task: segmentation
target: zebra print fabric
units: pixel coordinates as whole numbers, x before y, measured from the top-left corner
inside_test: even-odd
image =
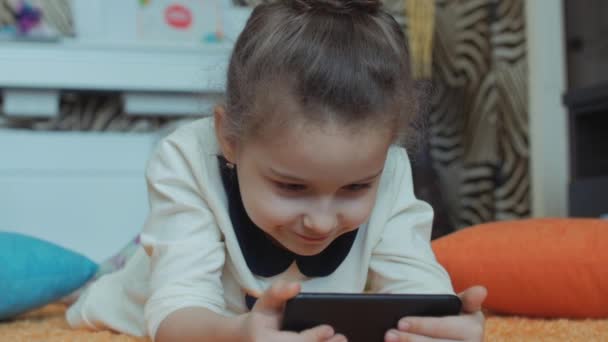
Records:
[[[524,4],[522,0],[506,0],[502,1],[484,0],[454,1],[445,0],[437,2],[436,30],[434,52],[433,82],[434,89],[431,98],[429,146],[434,167],[439,177],[451,220],[457,228],[488,221],[520,218],[530,215],[530,191],[527,98]]]
[[[160,117],[134,116],[125,114],[123,103],[119,95],[115,94],[89,93],[66,93],[61,96],[60,111],[60,116],[47,119],[17,118],[0,117],[0,127],[52,131],[81,131],[104,132],[150,132],[159,130],[176,123],[183,118],[175,117],[168,118]],[[193,118],[187,118],[184,120],[193,120]]]

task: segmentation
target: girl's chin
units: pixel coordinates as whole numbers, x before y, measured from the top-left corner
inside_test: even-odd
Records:
[[[321,253],[324,249],[328,247],[331,242],[329,238],[323,239],[310,239],[306,237],[302,236],[298,234],[293,234],[288,240],[278,239],[271,236],[267,234],[276,245],[280,246],[280,247],[298,255],[305,256],[313,256]]]
[[[303,256],[313,256],[318,254],[322,252],[329,245],[326,241],[322,243],[312,243],[314,244],[307,243],[303,243],[299,241],[296,243],[292,242],[287,249],[296,254]]]

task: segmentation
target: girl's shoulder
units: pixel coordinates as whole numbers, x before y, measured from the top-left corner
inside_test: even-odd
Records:
[[[191,149],[195,149],[200,152],[207,152],[215,154],[219,151],[215,134],[214,123],[213,117],[211,116],[196,120],[178,127],[178,128],[164,138],[163,137],[163,142],[169,142],[183,148]]]
[[[214,122],[213,117],[206,117],[181,126],[160,140],[148,162],[147,171],[148,176],[164,177],[170,174],[181,179],[191,178],[199,182],[207,182],[206,177],[219,178],[217,170],[218,164],[217,158],[219,149],[215,135]]]
[[[396,203],[405,198],[409,198],[413,196],[413,181],[408,153],[405,148],[398,146],[391,146],[389,149],[380,181],[375,209],[382,211],[393,207]]]
[[[387,156],[383,173],[382,177],[385,182],[403,181],[403,178],[411,177],[411,170],[410,161],[407,150],[403,147],[395,145],[392,145],[389,149]]]

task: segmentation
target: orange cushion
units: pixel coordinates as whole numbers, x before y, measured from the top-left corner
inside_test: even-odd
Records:
[[[488,223],[464,229],[435,240],[432,244],[438,260],[450,274],[455,290],[459,292],[472,285],[479,284],[487,286],[488,296],[484,305],[488,310],[509,314],[546,317],[583,318],[608,317],[608,220],[590,219],[528,219],[524,220]]]

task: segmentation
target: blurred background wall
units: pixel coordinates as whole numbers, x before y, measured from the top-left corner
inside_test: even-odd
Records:
[[[0,229],[34,234],[86,253],[97,261],[107,257],[139,231],[147,210],[143,172],[148,155],[157,141],[178,125],[208,114],[222,96],[223,78],[231,47],[256,0],[175,1],[163,0],[60,0],[32,1],[0,0],[0,88],[2,95],[0,123]],[[597,147],[606,141],[604,116],[581,123],[572,120],[574,109],[564,106],[562,96],[583,107],[591,88],[608,79],[584,63],[597,57],[600,65],[606,35],[600,35],[606,8],[601,1],[584,7],[575,1],[473,0],[385,0],[385,5],[407,32],[417,74],[417,88],[428,105],[422,107],[420,126],[425,138],[411,151],[418,195],[431,203],[436,211],[434,237],[477,223],[534,216],[599,215],[608,212],[606,204],[582,213],[567,197],[581,193],[576,203],[586,203],[590,189],[601,189],[606,173],[601,166],[608,158],[599,152],[585,154],[587,143]],[[594,140],[579,142],[575,150],[567,141],[592,135]],[[575,158],[586,167],[572,174]],[[594,132],[583,134],[573,127],[582,126]],[[604,194],[591,202],[608,203]],[[594,113],[602,113],[604,107],[594,107]],[[596,20],[586,20],[595,11]],[[596,97],[605,98],[599,90]]]

